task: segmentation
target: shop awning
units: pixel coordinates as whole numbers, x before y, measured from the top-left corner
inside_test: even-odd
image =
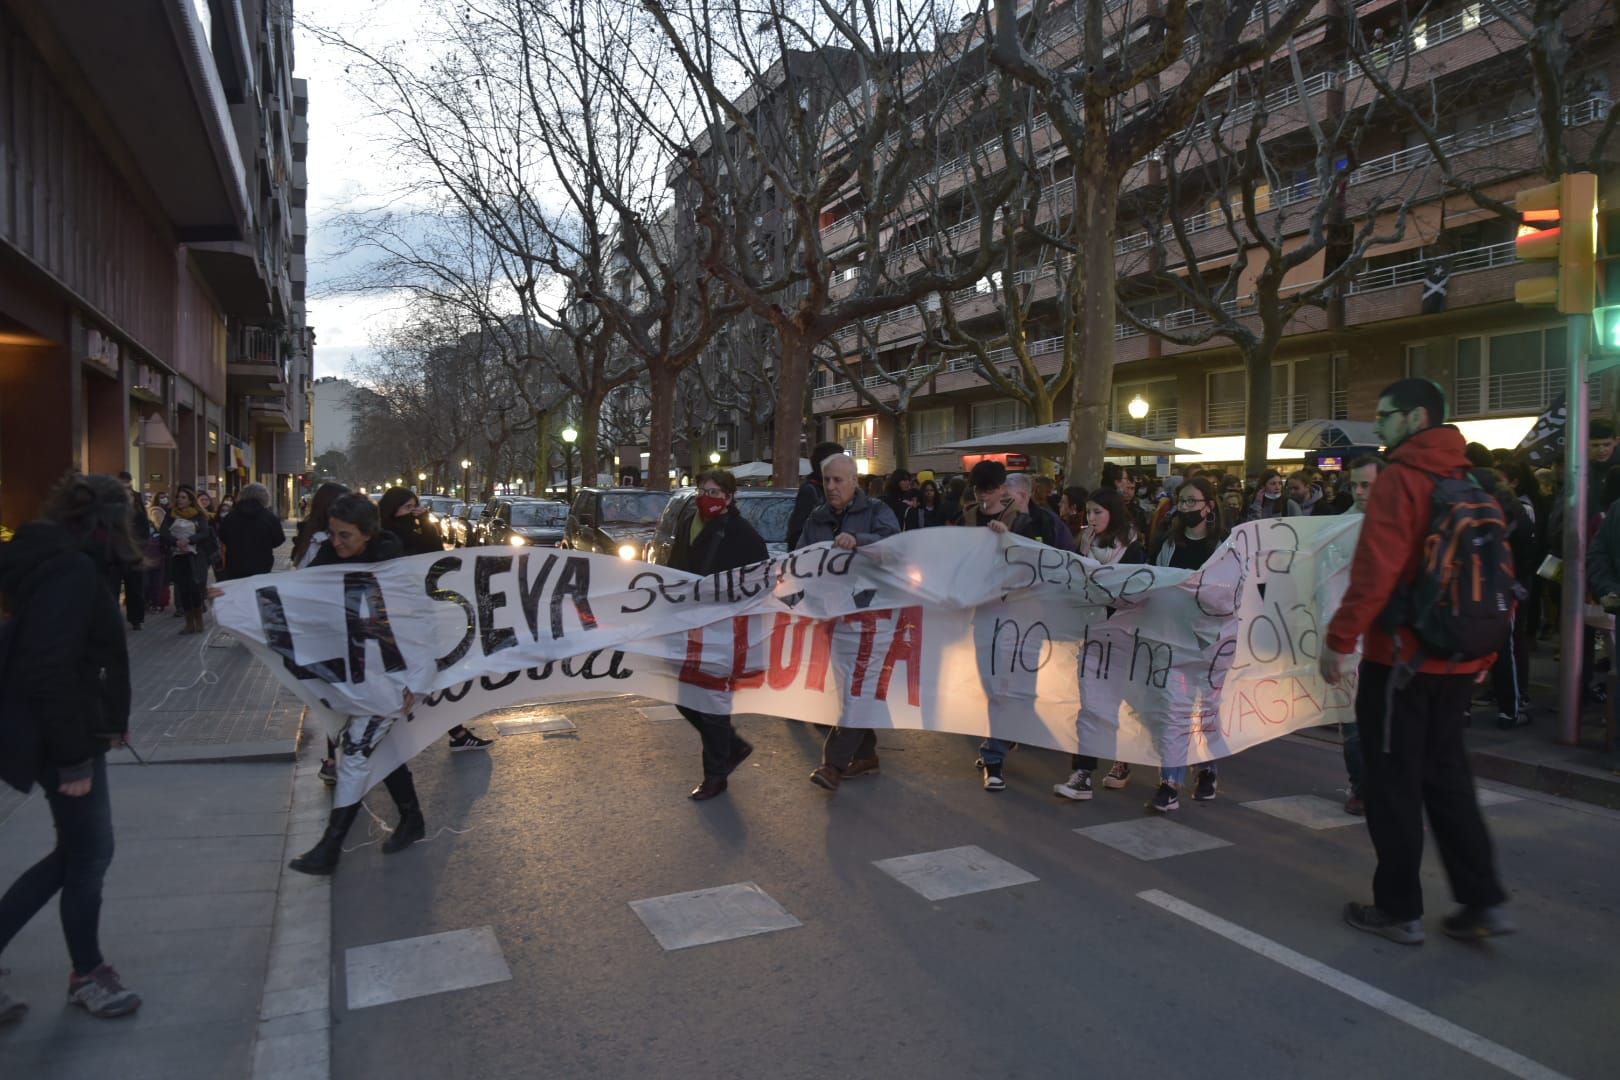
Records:
[[[159,414],[155,412],[143,417],[135,445],[155,449],[177,449],[177,442]]]

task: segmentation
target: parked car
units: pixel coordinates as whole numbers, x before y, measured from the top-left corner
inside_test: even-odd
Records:
[[[483,509],[483,503],[458,503],[454,511],[448,519],[445,538],[456,547],[471,547],[473,526]]]
[[[428,494],[418,495],[417,502],[428,509],[428,522],[438,525],[442,535],[448,539],[448,520],[458,503],[454,496]]]
[[[634,560],[642,560],[662,511],[669,500],[670,492],[637,488],[585,488],[577,494],[567,519],[565,546],[576,550],[596,552]]]
[[[764,539],[771,556],[787,552],[787,529],[797,494],[795,489],[765,488],[738,488],[736,500],[739,511]],[[683,488],[673,492],[657,524],[653,539],[647,546],[645,561],[667,565],[672,551],[676,527],[697,493],[696,488]]]
[[[518,503],[534,502],[539,500],[525,496],[497,496],[485,504],[482,511],[475,524],[472,544],[477,545],[486,545],[503,541],[497,541],[492,538],[491,527],[502,509]]]
[[[530,545],[550,547],[559,546],[564,538],[569,507],[567,503],[558,501],[509,501],[499,507],[487,526],[488,543],[495,545],[525,546]]]

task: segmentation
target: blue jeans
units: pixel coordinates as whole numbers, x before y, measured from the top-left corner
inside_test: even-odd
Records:
[[[1002,764],[1008,751],[1016,744],[1007,741],[994,738],[985,738],[979,746],[979,753],[982,763],[990,766]]]
[[[20,876],[0,898],[0,952],[48,901],[60,891],[60,917],[74,972],[84,976],[104,962],[99,946],[99,918],[104,877],[115,852],[105,754],[95,755],[91,787],[88,794],[72,798],[58,793],[60,781],[54,768],[46,768],[40,778],[55,826],[57,841],[54,849]]]
[[[1168,782],[1180,787],[1184,782],[1189,766],[1162,767],[1160,771],[1161,782]],[[1210,762],[1199,766],[1200,769],[1207,769],[1213,774],[1218,774],[1216,763]]]

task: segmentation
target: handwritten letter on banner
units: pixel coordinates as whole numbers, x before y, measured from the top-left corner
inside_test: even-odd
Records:
[[[216,614],[320,716],[398,714],[406,688],[420,699],[409,721],[395,724],[370,758],[373,783],[453,727],[489,711],[544,701],[632,693],[711,712],[761,713],[824,723],[983,735],[1136,763],[1196,763],[1223,757],[1298,728],[1352,719],[1354,685],[1328,689],[1315,672],[1322,631],[1343,592],[1360,518],[1276,519],[1242,525],[1199,573],[1144,566],[1107,566],[980,528],[938,528],[911,532],[850,553],[823,544],[742,569],[700,578],[671,569],[565,550],[481,548],[365,566],[335,566],[228,582]]]

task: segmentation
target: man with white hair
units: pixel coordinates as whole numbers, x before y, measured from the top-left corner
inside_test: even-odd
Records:
[[[827,458],[821,466],[825,501],[811,513],[799,535],[797,548],[829,540],[845,551],[873,543],[902,531],[890,507],[859,490],[855,461],[842,452]],[[836,791],[844,777],[877,773],[876,738],[873,730],[835,727],[828,732],[823,749],[822,763],[810,776],[811,782],[829,791]]]
[[[268,508],[272,500],[267,488],[261,483],[251,483],[240,489],[234,506],[218,527],[218,537],[224,551],[225,566],[221,576],[222,580],[233,580],[271,572],[274,565],[274,550],[286,542],[285,530],[278,516]]]

